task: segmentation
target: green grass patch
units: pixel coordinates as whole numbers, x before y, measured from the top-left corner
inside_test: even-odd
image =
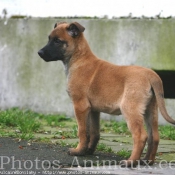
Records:
[[[98,143],[96,150],[104,152],[112,153],[113,152],[112,148],[103,143]]]
[[[47,122],[48,125],[51,126],[57,126],[64,127],[65,125],[66,124],[62,121],[71,121],[71,118],[69,118],[62,114],[63,115],[52,115],[50,114],[44,117]]]
[[[17,108],[14,108],[3,111],[0,111],[0,124],[3,128],[3,126],[12,127],[17,127],[21,132],[25,132],[26,133],[32,131],[36,131],[40,128],[40,124],[37,120],[37,114],[28,110],[24,111],[20,110]]]
[[[61,139],[70,138],[77,138],[77,135],[78,129],[77,125],[73,125],[72,128],[71,128],[68,130],[59,130],[53,133],[54,134],[54,138],[63,138]]]
[[[28,110],[22,111],[24,110],[20,110],[17,108],[13,108],[4,111],[0,111],[0,122],[1,128],[7,128],[5,127],[15,128],[16,131],[14,133],[15,136],[18,137],[22,139],[29,139],[33,138],[33,132],[36,132],[41,126],[40,122],[37,121],[37,114]],[[10,132],[9,136],[11,134]]]
[[[175,140],[175,127],[171,125],[162,125],[164,126],[159,126],[159,130],[160,138],[165,139],[171,140]]]
[[[101,131],[106,132],[113,132],[121,135],[125,134],[123,135],[130,135],[130,131],[128,129],[127,125],[125,121],[118,122],[116,121],[102,121],[101,124],[102,128],[101,126]]]
[[[5,130],[1,130],[0,128],[0,137],[16,137],[16,133],[11,131]]]
[[[131,154],[131,151],[126,149],[121,149],[121,150],[117,152],[117,155],[122,157],[129,158]]]
[[[61,140],[57,143],[63,147],[68,146],[72,148],[76,148],[78,146],[78,142],[68,143],[64,140]]]
[[[0,112],[0,136],[9,136],[18,137],[18,138],[27,140],[31,139],[35,137],[35,133],[37,132],[44,127],[44,123],[49,126],[54,127],[58,126],[61,127],[65,126],[66,125],[62,122],[65,121],[72,120],[64,115],[60,115],[56,114],[55,115],[49,114],[42,114],[38,113],[28,110],[22,110],[18,108],[11,108],[13,109],[9,109],[1,111]],[[7,132],[7,130],[13,130],[13,132]],[[75,134],[75,132],[72,133]]]

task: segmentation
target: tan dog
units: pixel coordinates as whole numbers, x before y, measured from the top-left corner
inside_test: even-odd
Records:
[[[99,132],[100,128],[99,124],[100,112],[117,115],[119,114],[123,114],[134,141],[133,150],[129,159],[121,162],[122,166],[131,166],[132,162],[134,165],[139,160],[147,140],[148,144],[148,147],[146,155],[142,162],[153,164],[155,157],[159,141],[158,126],[158,106],[161,113],[168,122],[175,124],[175,121],[167,113],[165,106],[163,97],[164,97],[162,82],[158,75],[153,71],[149,69],[137,66],[117,66],[96,57],[92,52],[83,34],[85,28],[76,22],[70,24],[62,22],[64,23],[56,23],[54,29],[49,36],[48,44],[37,53],[46,61],[53,61],[60,60],[64,63],[68,81],[67,88],[68,93],[72,100],[78,125],[78,134],[80,141],[77,148],[68,150],[70,155],[78,155],[93,154],[96,148],[100,136]],[[148,135],[144,128],[144,120],[147,127]]]

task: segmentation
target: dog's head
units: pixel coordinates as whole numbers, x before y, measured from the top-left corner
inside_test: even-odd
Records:
[[[47,62],[52,61],[62,60],[64,62],[65,59],[70,58],[73,53],[75,50],[76,44],[79,39],[80,38],[81,38],[82,33],[85,29],[83,26],[76,22],[72,23],[69,24],[64,22],[59,22],[61,23],[56,23],[53,30],[49,36],[49,40],[47,44],[43,48],[38,51],[39,56]]]

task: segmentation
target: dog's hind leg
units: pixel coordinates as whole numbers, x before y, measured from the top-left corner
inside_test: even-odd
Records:
[[[158,111],[157,104],[155,96],[154,95],[150,102],[147,108],[145,115],[145,123],[147,128],[148,134],[148,146],[147,151],[145,157],[141,160],[141,164],[147,164],[152,165],[154,163],[155,157],[157,150],[159,142],[158,124]]]
[[[139,104],[135,104],[134,102],[130,101],[129,103],[125,101],[122,106],[121,109],[122,109],[122,113],[124,116],[126,120],[128,127],[131,132],[133,140],[133,148],[132,153],[129,159],[121,161],[120,164],[123,167],[131,167],[137,165],[142,153],[147,140],[147,134],[144,128],[144,118],[142,114],[139,109]]]
[[[95,111],[91,111],[89,114],[88,121],[89,134],[90,140],[88,146],[87,154],[93,154],[95,150],[97,145],[100,138],[100,113]]]

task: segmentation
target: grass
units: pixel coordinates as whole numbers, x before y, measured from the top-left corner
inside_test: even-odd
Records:
[[[110,132],[108,131],[113,132],[119,134],[131,135],[130,134],[130,133],[127,127],[127,125],[125,121],[118,122],[114,121],[107,121],[109,122],[105,122],[104,125],[102,121],[102,126],[103,126],[101,130],[105,132]]]
[[[54,134],[54,138],[63,138],[61,139],[70,138],[77,138],[77,135],[78,129],[77,125],[73,125],[71,129],[64,131],[66,130],[59,130],[53,133]]]
[[[129,158],[131,154],[131,151],[130,150],[122,149],[121,150],[117,152],[117,155],[125,158]]]
[[[38,113],[28,110],[21,110],[18,108],[11,108],[13,109],[9,109],[2,111],[0,111],[0,130],[1,128],[0,135],[3,136],[8,136],[19,137],[17,138],[28,140],[34,138],[34,134],[44,127],[44,123],[49,126],[52,127],[58,126],[62,127],[66,124],[63,124],[63,120],[64,121],[72,120],[61,114],[62,115],[52,115],[50,114],[46,115]],[[65,134],[66,132],[64,132],[65,136],[69,134]],[[72,133],[75,134],[75,132]]]
[[[35,132],[40,128],[41,124],[37,121],[37,117],[36,113],[34,113],[28,110],[26,111],[19,110],[18,108],[13,108],[5,111],[1,111],[0,114],[0,122],[1,128],[5,128],[7,127],[12,128],[16,128],[15,131],[17,131],[13,134],[22,139],[29,139],[33,138],[33,132]]]
[[[16,127],[18,127],[19,130],[25,132],[35,131],[40,128],[40,124],[37,120],[37,114],[30,111],[29,110],[25,111],[20,110],[17,108],[13,108],[5,111],[1,111],[0,114],[0,122],[1,126]]]
[[[166,125],[162,126],[159,126],[159,130],[160,136],[162,139],[175,140],[175,127],[171,125]]]
[[[64,146],[68,146],[72,148],[76,148],[78,144],[78,142],[71,143],[67,143],[65,140],[61,140],[57,143],[60,145],[64,147]]]
[[[45,119],[47,122],[49,126],[57,126],[64,127],[65,125],[66,124],[62,121],[67,121],[72,119],[70,118],[69,118],[62,114],[60,115],[53,115],[49,114],[49,116],[48,114],[46,118],[45,116]]]
[[[99,151],[111,153],[113,152],[112,148],[103,143],[98,143],[97,148],[95,148]]]

